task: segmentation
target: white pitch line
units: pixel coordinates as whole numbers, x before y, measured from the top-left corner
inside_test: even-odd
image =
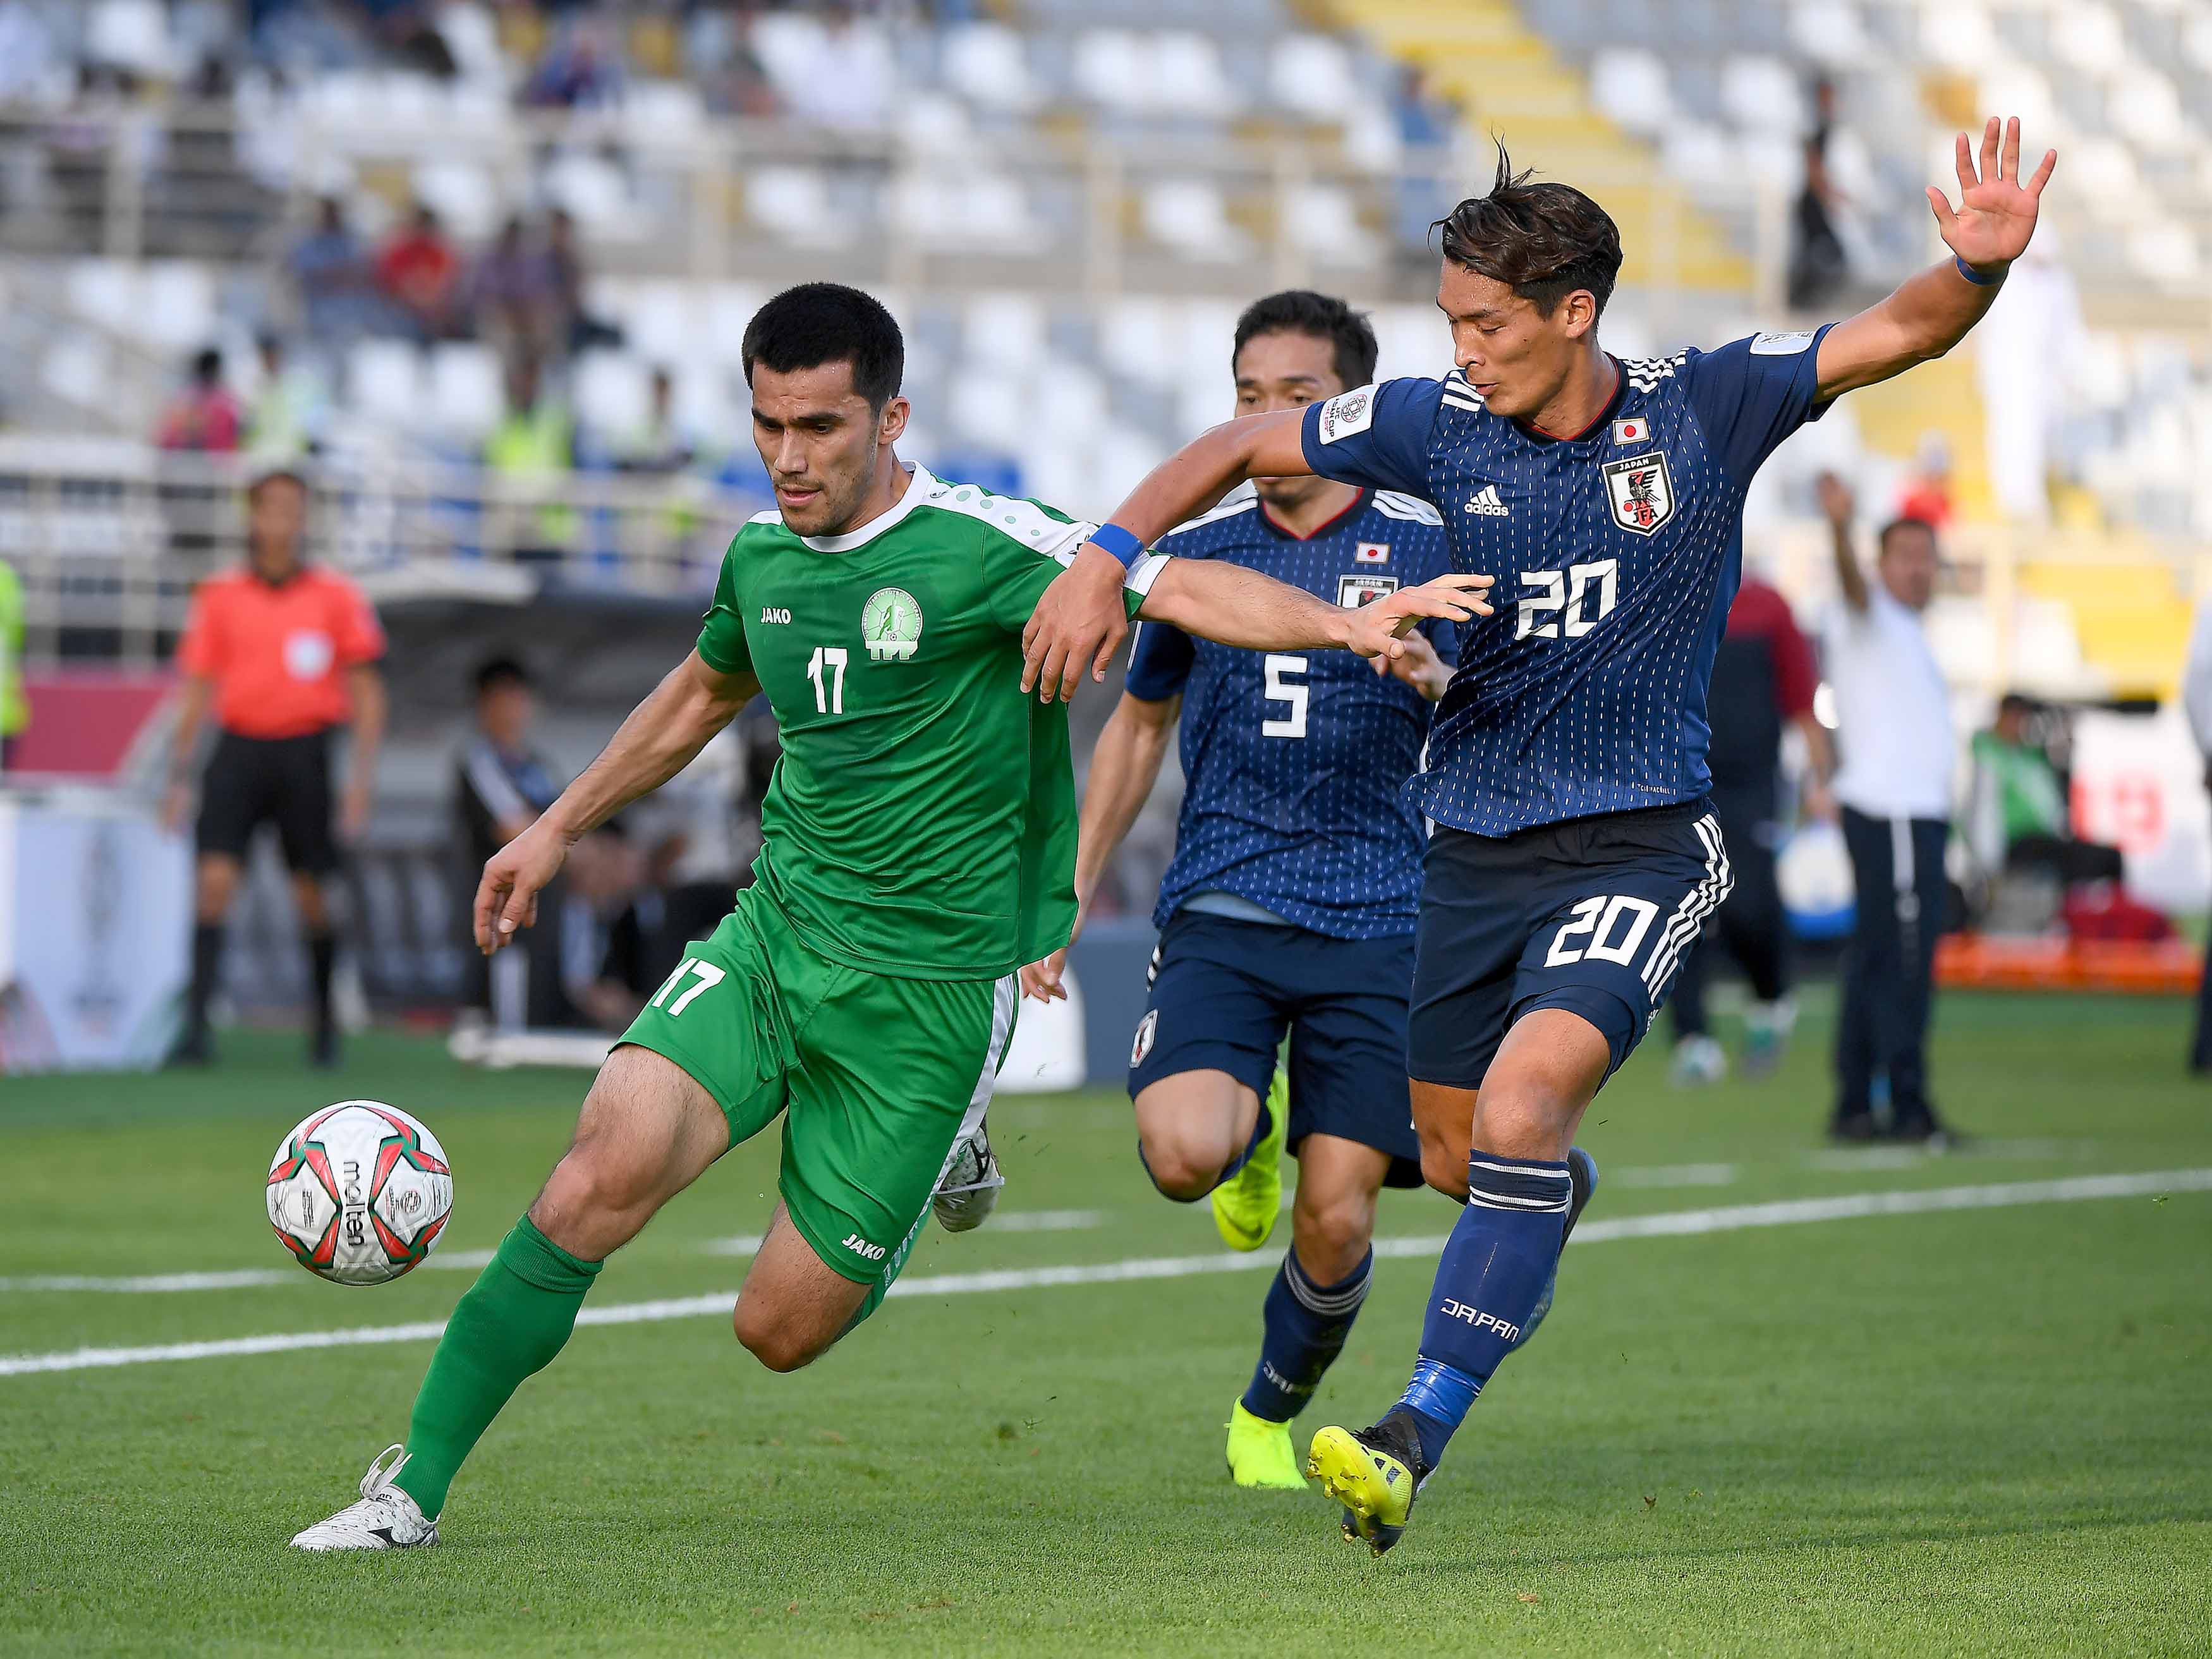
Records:
[[[1869,1193],[1667,1212],[1588,1223],[1577,1228],[1573,1243],[1585,1244],[1635,1237],[1680,1237],[1845,1219],[2212,1191],[2212,1168],[1895,1192]],[[0,1376],[431,1340],[443,1334],[443,1321],[124,1348],[97,1348],[0,1358]],[[891,1286],[890,1297],[947,1295],[1169,1279],[1273,1268],[1273,1253],[1224,1253],[1188,1256],[1132,1259],[1105,1263],[934,1275],[903,1279]],[[736,1292],[725,1292],[584,1309],[577,1318],[580,1327],[639,1323],[728,1313]],[[1376,1255],[1393,1258],[1433,1255],[1445,1241],[1438,1235],[1376,1240]]]
[[[1741,1166],[1729,1162],[1662,1166],[1632,1166],[1602,1170],[1602,1182],[1626,1188],[1644,1188],[1724,1186],[1735,1183],[1741,1175]]]

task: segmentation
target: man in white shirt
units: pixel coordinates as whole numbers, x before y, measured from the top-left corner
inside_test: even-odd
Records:
[[[2212,600],[2207,600],[2197,610],[2185,667],[2180,693],[2193,737],[2207,757],[2206,786],[2212,789]],[[2199,1075],[2212,1074],[2212,944],[2208,944],[2207,966],[2200,985],[2197,1018],[2190,1059],[2191,1071]]]
[[[1832,785],[1855,870],[1857,919],[1845,959],[1836,1057],[1838,1092],[1832,1132],[1841,1140],[1871,1139],[1878,1127],[1873,1113],[1875,1079],[1887,1078],[1891,1136],[1942,1146],[1946,1136],[1927,1095],[1923,1048],[1931,1003],[1933,958],[1949,900],[1944,866],[1956,746],[1946,687],[1923,626],[1939,565],[1936,531],[1918,520],[1897,520],[1881,532],[1875,580],[1869,583],[1852,547],[1852,493],[1831,474],[1820,479],[1820,502],[1832,530],[1841,603],[1831,616],[1825,636],[1825,670],[1836,700],[1841,763]]]

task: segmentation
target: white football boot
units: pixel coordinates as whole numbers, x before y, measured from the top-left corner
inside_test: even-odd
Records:
[[[1006,1180],[990,1146],[986,1123],[981,1121],[955,1146],[932,1197],[932,1207],[938,1222],[947,1232],[960,1233],[978,1227],[994,1210]]]
[[[300,1532],[289,1540],[293,1548],[316,1552],[402,1548],[434,1545],[437,1540],[437,1520],[424,1516],[415,1499],[391,1482],[409,1459],[404,1447],[395,1444],[379,1455],[360,1481],[361,1499],[325,1521]]]

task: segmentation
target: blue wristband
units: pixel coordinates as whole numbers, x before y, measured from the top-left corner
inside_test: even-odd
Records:
[[[1115,557],[1126,568],[1131,568],[1145,551],[1144,544],[1135,534],[1117,524],[1107,523],[1099,526],[1090,536],[1089,540]]]
[[[1962,258],[1954,254],[1954,264],[1960,274],[1971,283],[1978,287],[1995,287],[2002,284],[2005,279],[2005,273],[2002,272],[1994,276],[1984,276],[1978,273],[1966,263]]]

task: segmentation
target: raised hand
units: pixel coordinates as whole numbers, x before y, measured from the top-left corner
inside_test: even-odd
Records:
[[[1991,116],[1984,130],[1977,167],[1966,133],[1957,135],[1954,161],[1962,198],[1955,213],[1942,189],[1930,185],[1926,191],[1943,240],[1965,264],[1986,276],[1997,274],[2027,247],[2037,220],[2040,195],[2057,161],[2055,149],[2047,151],[2033,176],[2023,185],[2020,179],[2020,122],[2016,117],[2003,122]]]
[[[558,874],[570,851],[570,842],[542,817],[485,863],[473,908],[473,932],[479,950],[488,957],[512,941],[516,929],[533,925],[537,919],[539,893]]]

